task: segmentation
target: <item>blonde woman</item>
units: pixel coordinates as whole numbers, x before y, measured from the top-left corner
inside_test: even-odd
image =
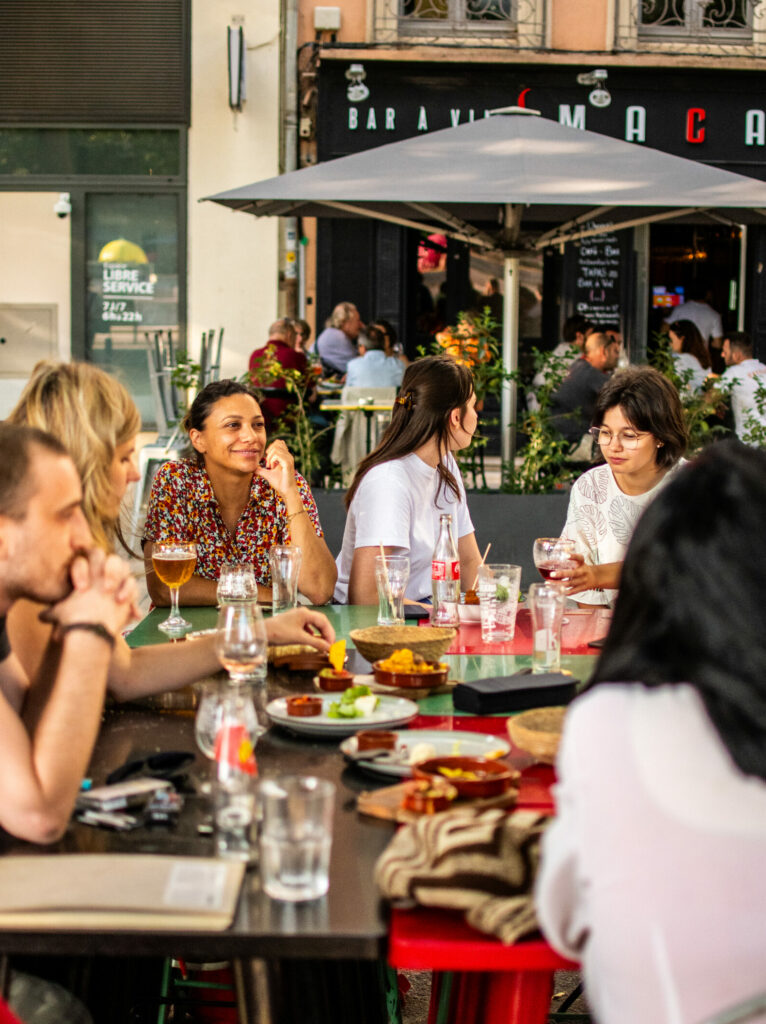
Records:
[[[8,422],[36,427],[52,434],[69,449],[83,481],[83,507],[95,545],[111,552],[118,543],[128,551],[119,521],[122,500],[129,484],[139,479],[134,460],[136,435],[140,427],[140,417],[131,396],[118,380],[91,364],[42,362],[36,366]],[[109,675],[110,692],[122,700],[182,687],[218,669],[211,635],[181,645],[169,643],[131,650],[122,638],[116,646]],[[17,601],[8,618],[8,631],[13,650],[20,658],[29,678],[36,677],[50,639],[51,627],[39,621],[40,606],[28,601]],[[266,625],[271,643],[306,643],[325,651],[335,636],[326,617],[302,608],[270,620]]]

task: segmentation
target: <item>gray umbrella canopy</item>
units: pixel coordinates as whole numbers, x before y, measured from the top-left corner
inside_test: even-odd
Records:
[[[510,107],[480,120],[371,149],[205,198],[257,216],[364,216],[397,223],[428,233],[439,232],[504,254],[503,362],[511,371],[517,366],[520,254],[525,249],[540,248],[644,223],[708,215],[738,223],[766,217],[766,183],[635,144],[565,126],[528,110]],[[501,398],[501,441],[504,459],[513,454],[516,398],[515,385],[505,384]]]
[[[667,210],[716,209],[721,212],[766,207],[766,183],[592,132],[574,129],[515,107],[480,120],[379,147],[207,197],[213,201],[260,216],[289,215],[318,216],[365,215],[464,237],[481,246],[504,248],[539,244],[557,244],[574,221],[609,220],[609,228],[671,217]],[[509,217],[508,203],[516,209]]]

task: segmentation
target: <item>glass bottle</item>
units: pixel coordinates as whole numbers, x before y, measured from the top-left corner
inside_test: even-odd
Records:
[[[460,594],[460,564],[457,550],[452,533],[452,518],[450,514],[441,514],[440,519],[440,529],[432,560],[432,603],[431,624],[441,626],[457,626],[459,621],[458,616],[458,609]]]

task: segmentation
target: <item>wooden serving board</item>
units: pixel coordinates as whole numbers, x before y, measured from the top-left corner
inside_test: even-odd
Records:
[[[403,823],[410,822],[422,816],[417,813],[403,808],[402,803],[406,790],[406,782],[372,791],[360,793],[357,799],[357,809],[361,813],[378,818]],[[502,794],[492,797],[469,799],[456,798],[446,809],[435,813],[445,813],[452,810],[469,808],[479,810],[500,807],[512,807],[518,801],[519,790],[512,787]]]

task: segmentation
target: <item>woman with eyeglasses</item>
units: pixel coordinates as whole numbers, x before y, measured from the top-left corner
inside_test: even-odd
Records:
[[[610,631],[590,687],[568,709],[557,759],[556,817],[544,838],[536,893],[539,924],[556,951],[581,962],[589,1007],[600,1024],[664,1024],[710,1020],[763,1020],[763,1016],[721,1012],[763,991],[766,984],[766,647],[763,642],[763,610],[766,603],[766,454],[729,440],[711,446],[678,474],[641,518],[628,549]]]
[[[682,462],[688,439],[678,392],[666,377],[652,367],[627,367],[616,373],[604,386],[598,397],[591,432],[605,461],[582,475],[572,487],[564,535],[575,541],[577,567],[552,574],[566,583],[567,593],[586,605],[610,604],[616,596],[626,548],[640,515],[669,481]]]

